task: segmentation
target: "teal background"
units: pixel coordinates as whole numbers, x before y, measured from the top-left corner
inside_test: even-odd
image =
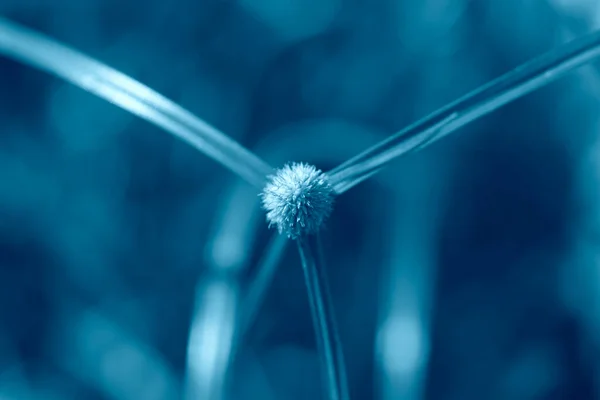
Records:
[[[463,400],[580,400],[600,398],[597,360],[600,322],[598,125],[600,82],[597,65],[591,65],[490,115],[425,150],[393,163],[382,175],[357,186],[339,199],[323,235],[332,294],[344,345],[353,399],[379,399],[390,389],[389,398]],[[255,209],[257,194],[222,166],[155,127],[75,87],[9,59],[0,57],[0,399],[178,399],[183,383],[187,342],[197,283],[213,272],[215,238],[252,232],[239,249],[225,241],[222,256],[243,258],[249,267],[238,277],[243,288],[249,283],[271,234]],[[201,0],[85,0],[0,0],[0,14],[86,53],[148,85],[209,122],[276,166],[288,160],[313,162],[325,171],[428,113],[527,60],[598,26],[598,4],[583,1],[449,0],[360,2],[355,0]],[[232,367],[232,399],[318,399],[321,385],[310,314],[297,251],[290,245],[266,295],[265,302]],[[393,331],[387,343],[380,326],[388,311],[398,309],[428,328],[414,336],[405,328]],[[410,381],[382,379],[382,364],[390,357]],[[418,346],[418,361],[408,362]]]

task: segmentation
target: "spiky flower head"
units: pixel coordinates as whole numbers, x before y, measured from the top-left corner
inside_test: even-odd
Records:
[[[290,239],[295,239],[302,235],[314,234],[321,228],[323,223],[331,214],[334,198],[333,189],[324,173],[315,167],[305,163],[290,163],[277,170],[275,174],[268,177],[268,181],[261,194],[263,207],[267,212],[267,220],[270,226],[275,225],[281,234],[286,234]]]

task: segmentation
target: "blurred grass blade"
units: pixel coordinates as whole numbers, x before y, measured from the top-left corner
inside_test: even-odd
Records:
[[[313,322],[315,328],[317,347],[319,354],[327,388],[327,400],[349,400],[349,395],[342,347],[338,334],[338,330],[323,263],[322,252],[320,248],[320,239],[317,235],[300,237],[297,241],[305,278]]]
[[[551,82],[578,67],[590,62],[600,55],[600,31],[596,31],[559,47],[520,66],[464,96],[406,128],[328,172],[331,181],[337,193],[342,193],[364,180],[366,176],[374,173],[398,157],[412,151],[417,151],[451,133],[482,116]]]
[[[227,374],[231,359],[233,341],[235,333],[235,318],[239,292],[235,281],[213,273],[212,276],[199,284],[197,291],[196,307],[191,325],[188,345],[187,358],[185,400],[222,400],[226,398]]]
[[[414,162],[401,173],[392,174],[395,179],[394,186],[401,188],[395,192],[393,208],[389,214],[383,236],[390,238],[388,250],[380,276],[380,283],[378,287],[379,309],[375,358],[378,394],[379,400],[423,400],[427,398],[427,384],[432,342],[432,326],[436,308],[439,244],[440,227],[447,204],[450,182],[454,181],[454,165],[444,157],[425,155]]]
[[[285,236],[276,233],[269,243],[257,266],[257,274],[251,282],[246,294],[240,294],[239,299],[237,318],[231,353],[231,360],[235,358],[243,345],[245,337],[253,326],[264,300],[278,266],[288,247],[289,240]]]
[[[267,292],[272,282],[273,277],[282,258],[288,246],[289,240],[285,236],[276,233],[270,241],[264,254],[257,267],[257,271],[256,275],[249,285],[247,292],[243,298],[241,314],[241,320],[239,328],[241,337],[243,337],[251,328],[261,307]]]
[[[271,171],[271,167],[251,152],[215,128],[153,90],[126,75],[47,37],[0,17],[0,54],[57,76],[150,122],[183,140],[232,171],[256,187],[262,189],[266,177]]]

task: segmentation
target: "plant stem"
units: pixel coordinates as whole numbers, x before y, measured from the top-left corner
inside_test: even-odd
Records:
[[[494,111],[502,106],[546,85],[576,68],[590,62],[600,55],[600,31],[596,31],[561,46],[520,66],[473,91],[402,130],[337,167],[327,173],[337,193],[342,193],[364,180],[366,175],[372,175],[393,160],[409,152],[419,150],[481,117]]]
[[[257,267],[257,272],[255,277],[249,285],[248,292],[239,296],[238,312],[236,321],[235,330],[232,340],[231,358],[234,359],[237,355],[249,331],[253,326],[277,268],[288,246],[289,239],[283,235],[275,234],[269,243]]]
[[[175,103],[130,77],[50,38],[0,17],[0,54],[54,75],[114,104],[178,137],[235,173],[257,188],[262,189],[267,175],[271,173],[272,168],[251,152],[218,130]]]
[[[301,258],[313,321],[315,328],[317,347],[321,360],[321,364],[327,388],[327,400],[349,400],[349,395],[342,347],[338,334],[338,330],[323,263],[322,252],[320,248],[320,239],[317,234],[312,236],[302,236],[297,239],[298,247]],[[315,247],[317,253],[315,258]]]
[[[289,240],[285,235],[276,234],[274,234],[265,251],[257,267],[256,275],[249,285],[247,292],[243,298],[243,302],[238,330],[241,337],[245,336],[252,326],[261,307],[266,294],[271,284],[273,277],[282,258],[286,251]]]
[[[235,320],[239,295],[238,285],[235,279],[213,271],[210,275],[201,280],[197,288],[196,297],[196,302],[190,329],[187,352],[187,360],[185,382],[185,400],[222,400],[226,398],[227,378],[232,356],[235,333]]]

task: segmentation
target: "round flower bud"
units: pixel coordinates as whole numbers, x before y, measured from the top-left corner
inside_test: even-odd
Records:
[[[332,210],[334,195],[333,188],[329,183],[327,177],[322,171],[311,165],[303,163],[291,163],[277,170],[275,174],[268,177],[268,181],[261,194],[263,207],[267,213],[267,220],[270,226],[275,225],[281,234],[286,234],[290,239],[295,239],[302,235],[314,234],[321,228],[323,223],[329,216]]]

